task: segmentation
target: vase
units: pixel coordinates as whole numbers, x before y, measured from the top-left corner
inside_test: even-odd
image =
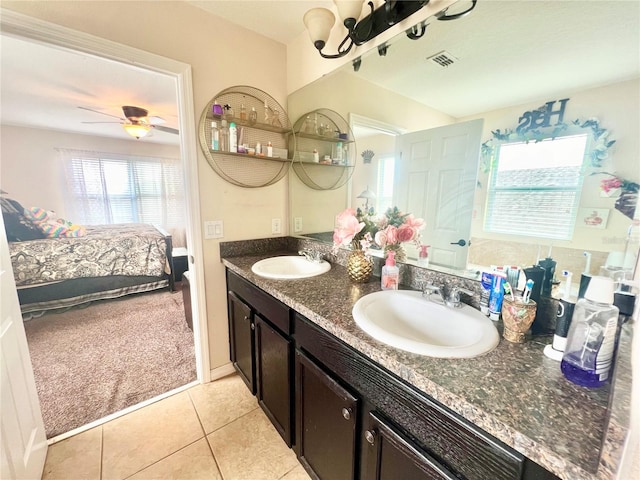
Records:
[[[373,272],[373,263],[371,259],[367,257],[361,249],[351,251],[347,258],[347,271],[350,279],[357,283],[366,283],[370,278]]]
[[[406,252],[401,244],[392,244],[384,246],[384,258],[386,259],[389,251],[395,251],[395,257],[396,262],[406,263]]]

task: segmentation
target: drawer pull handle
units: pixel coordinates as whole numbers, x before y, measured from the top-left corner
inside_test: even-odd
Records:
[[[351,414],[352,412],[350,408],[345,408],[342,408],[342,415],[345,420],[350,420],[351,418]]]
[[[374,445],[376,436],[376,434],[374,430],[367,430],[365,433],[365,437],[366,441],[372,445]]]
[[[250,328],[252,331],[255,330],[255,324],[253,323],[251,323]]]

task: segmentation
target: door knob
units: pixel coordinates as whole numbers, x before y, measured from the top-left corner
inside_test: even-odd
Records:
[[[365,433],[365,437],[366,441],[372,445],[375,443],[375,439],[376,435],[374,430],[367,430]]]
[[[466,245],[466,241],[463,239],[461,239],[456,242],[451,242],[452,245],[458,245],[462,247],[464,247]]]

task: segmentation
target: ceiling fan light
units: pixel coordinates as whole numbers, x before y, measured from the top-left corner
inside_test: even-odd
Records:
[[[152,127],[148,125],[138,124],[122,124],[123,128],[129,135],[138,139],[144,137],[148,134]]]
[[[317,49],[321,50],[328,40],[332,28],[335,22],[335,16],[330,10],[323,8],[313,8],[305,13],[303,20],[312,42]]]
[[[360,18],[363,6],[363,1],[361,0],[353,1],[355,0],[333,0],[336,6],[341,20],[344,24],[348,19],[353,19],[351,22],[354,26]]]

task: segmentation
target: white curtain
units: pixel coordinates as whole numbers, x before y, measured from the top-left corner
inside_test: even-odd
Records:
[[[180,159],[113,154],[114,153],[58,149],[64,161],[67,186],[65,193],[65,204],[68,220],[85,225],[127,223],[143,223],[157,225],[168,231],[173,237],[175,247],[186,245],[185,234],[185,222],[186,214],[183,173]]]

